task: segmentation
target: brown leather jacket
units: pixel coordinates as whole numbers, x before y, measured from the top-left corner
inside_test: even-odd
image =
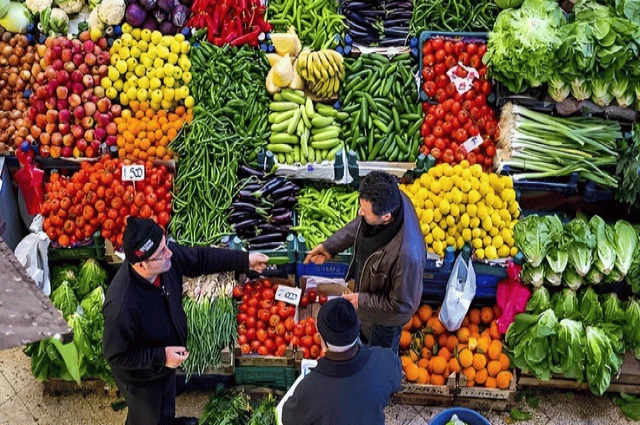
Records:
[[[414,207],[407,196],[402,194],[404,205],[404,222],[398,234],[386,245],[372,254],[365,262],[360,278],[355,287],[355,292],[360,293],[358,303],[358,315],[363,322],[386,326],[405,325],[418,308],[422,296],[424,264],[426,259],[425,244]],[[363,218],[359,216],[322,243],[330,254],[334,255],[352,246],[357,250],[361,235],[360,229]],[[347,274],[349,276],[354,265],[355,253]]]

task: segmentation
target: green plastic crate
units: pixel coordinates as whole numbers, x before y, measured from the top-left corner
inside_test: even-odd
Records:
[[[90,258],[98,260],[104,260],[105,256],[105,244],[103,239],[99,232],[96,232],[93,236],[93,241],[90,245],[65,248],[56,248],[50,245],[48,251],[48,260],[52,261],[85,260]]]
[[[286,391],[292,386],[296,379],[296,371],[295,367],[247,366],[237,366],[235,369],[235,379],[236,385],[251,385],[262,386]]]

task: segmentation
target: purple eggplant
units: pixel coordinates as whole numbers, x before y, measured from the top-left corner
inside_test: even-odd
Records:
[[[247,240],[248,243],[253,244],[257,244],[275,242],[282,242],[285,236],[280,233],[272,233],[270,234],[262,234],[253,238]]]
[[[274,208],[281,207],[287,205],[291,206],[292,205],[296,203],[297,201],[295,197],[290,196],[288,197],[280,198],[275,201],[274,200],[273,206]]]
[[[280,248],[282,246],[282,242],[270,242],[268,243],[257,243],[251,244],[247,247],[252,250],[272,250]]]
[[[160,24],[159,31],[164,35],[175,35],[176,31],[176,27],[170,22],[169,21],[165,21]]]
[[[174,7],[171,14],[171,20],[174,25],[179,28],[184,26],[190,15],[190,9],[186,6],[179,4]]]
[[[282,224],[293,221],[292,220],[292,215],[291,211],[287,211],[289,212],[276,216],[272,216],[269,221],[270,223],[277,224]]]
[[[257,170],[245,165],[240,165],[238,171],[239,175],[243,177],[249,177],[254,176],[260,178],[258,179],[263,179],[265,175],[264,171]]]
[[[151,16],[147,16],[142,26],[143,29],[147,29],[151,31],[155,31],[157,28],[157,23],[155,19]]]
[[[128,6],[126,10],[125,17],[127,23],[134,27],[141,27],[145,21],[146,15],[146,10],[136,3],[133,3]]]

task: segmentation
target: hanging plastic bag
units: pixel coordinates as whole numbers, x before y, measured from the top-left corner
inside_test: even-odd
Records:
[[[37,215],[34,219],[30,227],[31,233],[24,238],[18,245],[15,250],[14,254],[18,260],[25,268],[27,273],[43,291],[48,297],[51,293],[51,289],[48,264],[48,249],[50,241],[46,233],[42,231],[42,227],[44,219],[41,215]]]
[[[465,316],[476,293],[476,275],[470,258],[466,263],[463,256],[459,255],[454,264],[447,286],[444,302],[439,315],[439,318],[449,332],[457,331],[460,327]]]
[[[513,322],[516,315],[524,312],[528,301],[531,295],[530,289],[521,283],[520,274],[522,267],[513,263],[509,263],[507,267],[508,278],[498,283],[496,298],[496,303],[503,313],[500,316],[497,320],[498,330],[502,335],[507,332],[509,325]]]
[[[40,212],[40,205],[44,200],[44,174],[43,170],[36,168],[34,160],[34,153],[29,147],[28,142],[23,142],[24,147],[18,150],[16,154],[21,167],[14,175],[14,179],[21,191],[29,214],[34,216]]]

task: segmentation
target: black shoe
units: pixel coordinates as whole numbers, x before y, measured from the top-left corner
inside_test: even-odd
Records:
[[[179,417],[174,420],[173,425],[199,425],[199,421],[197,418],[191,417]]]

